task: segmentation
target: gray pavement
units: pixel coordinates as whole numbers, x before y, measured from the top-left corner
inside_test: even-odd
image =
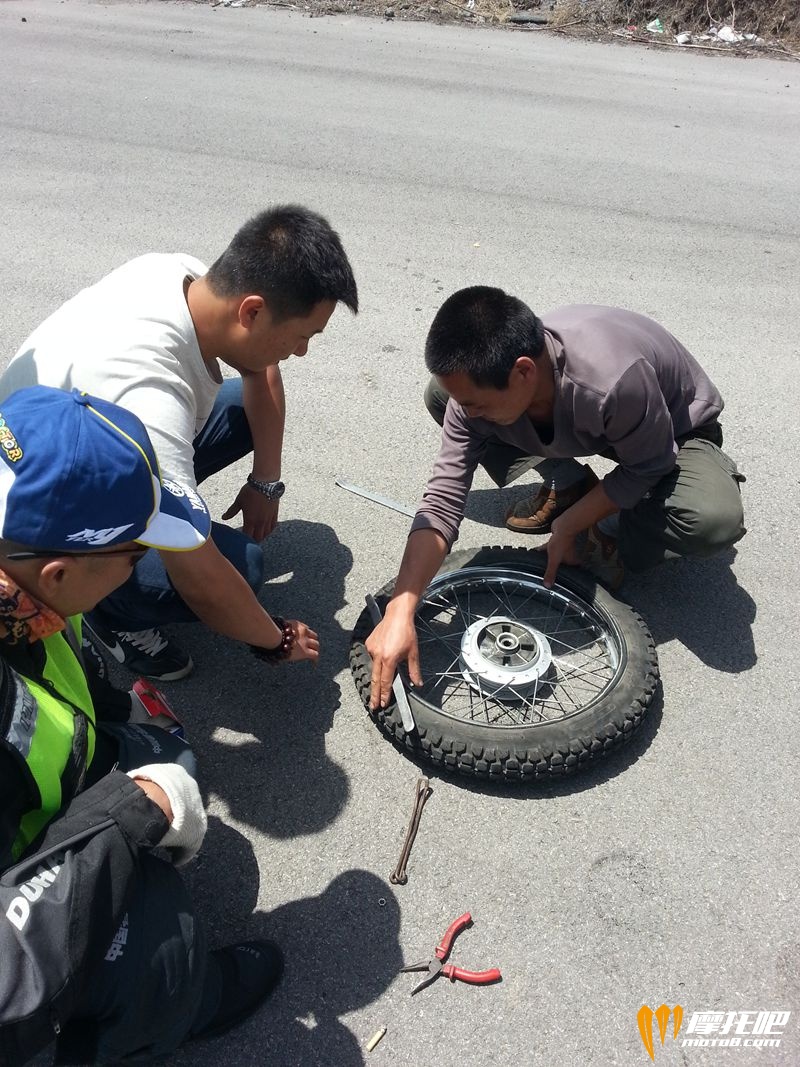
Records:
[[[270,202],[296,200],[328,213],[342,235],[360,281],[363,310],[356,320],[341,310],[308,356],[285,369],[289,408],[282,525],[264,547],[269,576],[263,603],[316,624],[325,643],[321,667],[264,671],[240,646],[195,626],[182,633],[198,665],[192,678],[173,687],[202,761],[211,818],[208,842],[190,880],[217,942],[261,933],[278,937],[288,950],[288,977],[272,1004],[234,1035],[175,1055],[174,1065],[420,1065],[642,1065],[649,1062],[634,1021],[640,1005],[681,1004],[685,1011],[791,1010],[780,1049],[682,1049],[671,1038],[654,1052],[657,1064],[791,1064],[800,1061],[800,941],[797,898],[798,484],[798,202],[800,79],[797,64],[657,52],[529,34],[161,3],[98,4],[13,0],[0,6],[0,134],[2,138],[0,351],[6,359],[40,318],[86,283],[145,250],[184,250],[212,260],[246,216]],[[667,567],[626,587],[657,638],[664,699],[628,750],[580,779],[524,791],[487,791],[436,778],[404,888],[389,886],[418,770],[380,736],[359,704],[346,664],[348,635],[365,597],[396,573],[408,521],[334,488],[336,474],[413,504],[424,486],[437,437],[420,404],[423,338],[433,313],[448,292],[477,281],[506,286],[539,310],[581,301],[626,305],[662,320],[699,357],[726,396],[725,441],[743,470],[749,533],[732,559]],[[425,953],[452,918],[467,908],[477,923],[457,944],[460,963],[503,968],[504,983],[483,991],[442,982],[412,1000],[398,966]],[[461,544],[528,543],[496,528],[502,506],[520,490],[498,494],[479,476]],[[207,496],[217,515],[226,509],[246,471],[245,466],[209,483]],[[363,1045],[381,1025],[388,1034],[371,1055]]]

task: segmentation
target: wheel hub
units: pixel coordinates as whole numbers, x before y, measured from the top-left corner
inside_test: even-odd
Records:
[[[551,647],[546,637],[532,626],[505,616],[498,615],[477,620],[466,629],[462,637],[460,652],[460,668],[465,681],[478,692],[493,694],[510,687],[521,697],[536,687],[549,670],[552,663]]]

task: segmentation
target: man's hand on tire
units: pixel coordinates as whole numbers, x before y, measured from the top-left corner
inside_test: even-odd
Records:
[[[543,580],[544,587],[551,588],[555,582],[558,570],[562,563],[576,565],[580,563],[580,557],[575,544],[575,535],[569,528],[565,531],[559,525],[559,518],[553,522],[551,529],[551,536],[544,547],[547,554],[547,565]]]
[[[372,632],[366,642],[366,648],[372,659],[372,672],[370,706],[374,709],[387,706],[390,699],[392,683],[399,663],[407,660],[410,678],[413,684],[420,686],[424,683],[420,671],[418,641],[413,619],[405,614],[394,615],[390,605],[383,620]]]

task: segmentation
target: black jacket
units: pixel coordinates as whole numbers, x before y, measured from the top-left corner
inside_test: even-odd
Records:
[[[141,863],[166,832],[169,824],[162,812],[128,776],[116,769],[71,798],[16,864],[11,863],[11,849],[22,814],[39,802],[36,788],[19,759],[4,745],[0,745],[0,1067],[22,1064],[51,1042],[70,1016],[92,969],[102,960],[122,920]],[[19,681],[11,670],[28,677],[38,677],[41,653],[36,644],[12,649],[0,642],[0,736],[5,737],[3,721]]]

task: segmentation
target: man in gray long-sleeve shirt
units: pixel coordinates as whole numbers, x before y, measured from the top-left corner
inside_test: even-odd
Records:
[[[426,345],[426,364],[434,376],[425,401],[443,428],[441,449],[412,527],[393,598],[381,623],[366,642],[373,661],[372,705],[385,704],[397,662],[407,658],[412,681],[421,685],[413,617],[417,602],[455,540],[476,465],[482,463],[498,485],[504,485],[535,465],[544,480],[537,496],[518,504],[505,516],[509,529],[550,535],[545,584],[552,585],[561,562],[587,566],[613,587],[620,585],[625,568],[639,572],[671,557],[713,555],[741,539],[744,531],[737,465],[724,453],[718,417],[724,405],[719,392],[687,349],[654,320],[621,309],[582,305],[563,307],[540,320],[523,302],[497,289],[476,286],[451,295],[434,318]],[[575,458],[601,454],[616,461],[616,467],[600,481]]]

